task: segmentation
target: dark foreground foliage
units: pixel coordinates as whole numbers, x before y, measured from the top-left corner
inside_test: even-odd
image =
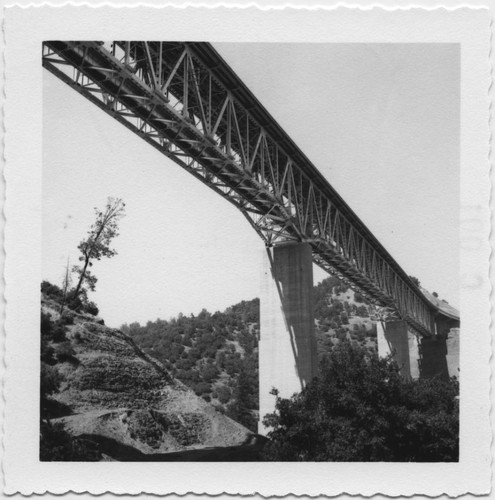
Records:
[[[445,381],[437,379],[406,381],[400,376],[397,365],[390,361],[367,356],[365,350],[345,342],[340,345],[322,361],[320,375],[300,393],[289,399],[277,399],[276,412],[265,417],[264,423],[274,428],[269,435],[270,441],[264,448],[265,459],[279,461],[412,461],[423,462],[458,461],[459,450],[458,383],[455,379]]]
[[[40,426],[40,461],[99,461],[101,457],[101,453],[99,452],[98,445],[88,440],[73,437],[65,431],[63,425],[59,423],[52,424],[48,421],[41,421]]]

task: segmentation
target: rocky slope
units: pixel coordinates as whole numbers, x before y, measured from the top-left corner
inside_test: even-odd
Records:
[[[101,460],[132,460],[159,454],[212,447],[233,447],[251,441],[253,435],[246,428],[217,411],[182,383],[174,379],[161,363],[144,353],[129,336],[119,330],[106,327],[101,320],[88,314],[80,314],[66,309],[61,317],[59,313],[60,304],[44,295],[42,301],[42,417],[49,420],[50,425],[61,424],[70,435],[90,443]],[[55,381],[54,387],[44,392],[50,395],[43,398],[44,371]]]

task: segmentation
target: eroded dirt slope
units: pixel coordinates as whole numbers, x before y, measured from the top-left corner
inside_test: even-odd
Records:
[[[96,443],[105,459],[139,459],[141,455],[159,454],[212,447],[226,447],[237,446],[252,440],[252,432],[220,413],[180,382],[172,378],[163,365],[140,350],[131,338],[119,330],[106,327],[101,320],[92,316],[65,311],[63,320],[66,339],[57,342],[52,339],[48,343],[54,351],[55,366],[63,379],[58,392],[51,395],[50,417],[51,422],[62,422],[69,433]],[[42,312],[49,315],[54,324],[60,320],[58,304],[44,297],[42,301]]]

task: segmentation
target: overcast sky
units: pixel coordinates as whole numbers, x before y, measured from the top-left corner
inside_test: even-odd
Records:
[[[425,288],[437,292],[456,308],[459,304],[459,45],[451,44],[213,44],[217,50],[408,274],[418,277]],[[93,270],[99,280],[93,297],[108,325],[113,326],[199,312],[203,308],[220,310],[239,301],[259,297],[263,243],[239,211],[208,188],[45,70],[43,77],[43,278],[60,285],[67,259],[77,264],[77,246],[93,221],[93,207],[103,208],[109,195],[125,200],[127,214],[120,224],[120,235],[113,243],[119,255],[95,264]],[[326,275],[315,269],[315,283]]]

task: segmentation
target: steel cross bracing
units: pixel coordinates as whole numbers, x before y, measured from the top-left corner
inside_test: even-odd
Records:
[[[73,42],[52,41],[43,43],[43,66],[139,136],[236,206],[269,246],[281,241],[309,242],[312,246],[314,262],[328,272],[341,278],[376,304],[387,308],[421,334],[430,336],[434,331],[434,309],[413,282],[217,53],[209,43],[161,42]]]

